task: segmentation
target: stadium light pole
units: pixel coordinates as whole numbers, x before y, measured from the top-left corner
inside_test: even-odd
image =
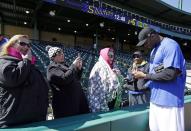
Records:
[[[183,0],[179,0],[178,7],[178,8],[182,10],[182,6]]]

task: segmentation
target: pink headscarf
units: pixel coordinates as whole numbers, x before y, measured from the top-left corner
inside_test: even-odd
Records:
[[[18,52],[15,48],[11,47],[8,48],[8,53],[9,55],[17,58],[21,60],[22,60],[22,56],[21,56],[20,52]],[[36,60],[36,59],[33,55],[32,57],[31,64],[35,64]]]
[[[111,60],[109,56],[108,57],[108,53],[110,50],[114,50],[111,48],[105,48],[100,50],[100,54],[106,62],[110,67],[112,70],[113,66],[113,60],[111,64],[110,61]]]

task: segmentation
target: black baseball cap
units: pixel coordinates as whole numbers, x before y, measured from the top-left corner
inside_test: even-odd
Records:
[[[157,32],[153,29],[149,27],[145,27],[147,28],[144,28],[140,31],[138,36],[139,42],[136,46],[140,46],[144,45],[149,35],[153,33],[155,33]]]
[[[139,58],[143,56],[142,52],[140,51],[135,51],[132,56],[134,58],[136,57],[134,56],[139,56]]]
[[[137,55],[142,56],[142,52],[140,51],[136,51],[132,54],[135,55]]]

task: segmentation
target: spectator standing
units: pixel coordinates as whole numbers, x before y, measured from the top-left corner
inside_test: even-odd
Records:
[[[137,70],[146,73],[150,72],[149,71],[149,63],[145,60],[141,51],[135,51],[133,54],[133,62],[131,67],[129,68],[128,73],[128,77],[126,79],[126,83],[124,84],[124,88],[128,89],[129,95],[129,106],[135,105],[138,104],[143,104],[149,102],[150,98],[150,89],[144,84],[148,81],[145,79],[137,79],[133,77],[132,72]]]
[[[29,38],[25,35],[15,35],[6,43],[2,45],[2,50],[0,53],[0,126],[1,128],[14,126],[27,123],[46,120],[47,111],[48,103],[48,85],[40,71],[36,69],[32,61],[33,59],[31,52],[31,47]]]
[[[48,55],[51,61],[47,69],[47,77],[52,88],[53,96],[52,104],[54,117],[57,118],[75,115],[82,114],[90,112],[89,111],[87,100],[80,83],[80,79],[82,74],[82,61],[81,57],[77,57],[71,65],[69,66],[66,65],[64,59],[64,54],[61,48],[48,46],[46,48],[47,52],[48,50]]]
[[[123,78],[118,69],[114,68],[113,69],[114,57],[114,52],[112,48],[105,48],[100,51],[100,55],[97,63],[96,63],[91,71],[89,79],[88,95],[89,105],[91,112],[95,112],[108,111],[114,108],[119,108],[119,107],[121,103],[121,93],[123,81]]]

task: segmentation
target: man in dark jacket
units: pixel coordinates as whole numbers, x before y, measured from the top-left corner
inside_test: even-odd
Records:
[[[88,113],[89,111],[87,100],[81,86],[80,81],[81,76],[82,72],[82,61],[80,57],[77,57],[71,66],[69,67],[64,64],[64,56],[63,52],[60,48],[56,47],[52,47],[48,46],[46,49],[51,60],[51,62],[47,69],[47,77],[52,87],[53,94],[53,98],[52,102],[53,110],[54,117],[57,118],[75,115],[79,114]]]
[[[33,122],[46,120],[47,109],[48,103],[48,87],[46,82],[40,71],[38,71],[32,63],[32,57],[28,37],[23,35],[16,35],[10,39],[7,43],[3,45],[1,54],[0,55],[0,126],[1,128],[19,125],[28,123]]]
[[[145,82],[146,84],[146,80],[142,79],[135,79],[132,74],[132,73],[134,70],[138,70],[142,71],[146,73],[149,71],[149,65],[147,61],[145,59],[144,61],[143,55],[141,51],[135,51],[133,54],[133,62],[132,66],[128,69],[128,77],[126,79],[126,84],[124,86],[129,92],[129,103],[130,107],[132,105],[141,104],[149,102],[150,92],[148,87],[146,87]]]

